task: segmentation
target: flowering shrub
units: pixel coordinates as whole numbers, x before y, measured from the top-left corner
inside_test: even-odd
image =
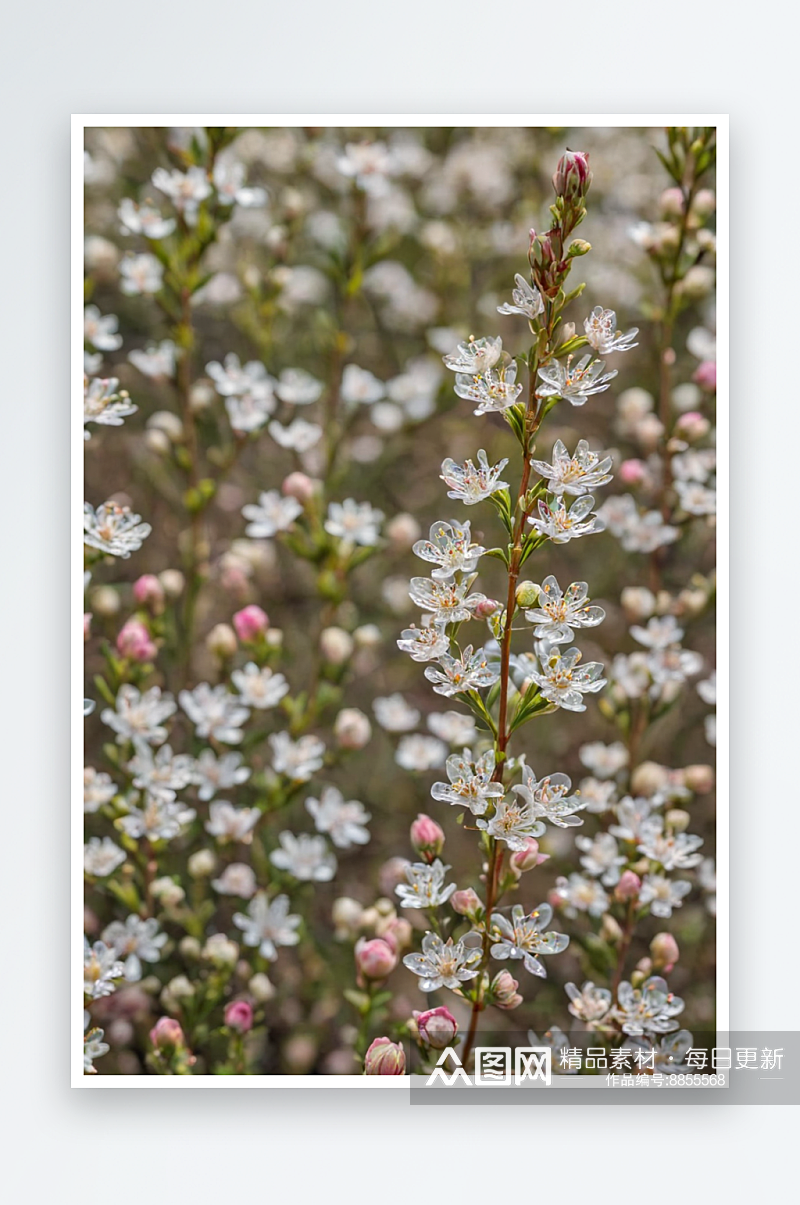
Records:
[[[450,1045],[466,1064],[482,1032],[532,1025],[559,1050],[573,1021],[611,1043],[658,1034],[685,1045],[683,1004],[661,976],[675,972],[696,1023],[712,1021],[713,777],[697,727],[713,742],[713,391],[713,130],[668,130],[660,166],[641,131],[591,131],[593,152],[555,152],[556,135],[539,131],[212,129],[91,130],[87,146],[85,362],[87,755],[84,776],[86,911],[84,1069],[107,1074],[404,1074],[426,1068]],[[548,229],[526,230],[545,197],[547,159],[557,160]],[[573,273],[597,258],[596,282],[576,283]],[[640,315],[638,328],[619,322],[609,303]]]

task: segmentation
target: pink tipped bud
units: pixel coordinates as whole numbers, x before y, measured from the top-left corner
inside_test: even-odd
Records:
[[[232,621],[236,633],[241,641],[245,643],[256,643],[260,637],[264,634],[269,626],[269,620],[267,614],[257,605],[251,604],[234,614]]]
[[[440,1050],[451,1045],[458,1031],[458,1025],[456,1020],[446,1007],[441,1006],[423,1012],[415,1011],[413,1015],[419,1035],[422,1041],[435,1049]]]
[[[560,159],[553,177],[553,185],[557,196],[561,197],[567,200],[579,200],[584,198],[588,192],[592,179],[592,174],[589,168],[589,153],[568,151]]]
[[[385,979],[397,965],[397,954],[388,941],[383,938],[378,938],[367,940],[362,938],[355,946],[355,959],[358,970],[363,977],[369,980],[377,981]]]
[[[704,438],[710,432],[710,422],[705,416],[697,412],[691,411],[681,415],[677,421],[674,434],[691,442]]]
[[[693,792],[699,794],[706,794],[712,790],[714,783],[714,771],[712,766],[705,764],[696,764],[685,767],[683,774],[685,785]]]
[[[680,952],[678,945],[673,935],[667,932],[660,932],[654,936],[650,944],[650,951],[653,969],[659,971],[670,972],[679,958]]]
[[[660,199],[660,209],[663,216],[668,217],[678,217],[683,214],[685,206],[683,191],[677,187],[666,189]]]
[[[351,750],[360,750],[370,741],[372,733],[371,725],[367,716],[360,710],[356,708],[345,708],[337,714],[333,730],[340,748]]]
[[[492,998],[496,1007],[509,1011],[518,1007],[523,1001],[523,997],[517,991],[518,983],[507,970],[503,970],[496,975],[492,982],[491,987]]]
[[[243,1000],[234,1000],[227,1004],[224,1011],[224,1022],[227,1027],[239,1033],[244,1034],[252,1028],[253,1022],[253,1011],[251,1005]]]
[[[139,662],[145,662],[152,659],[155,655],[157,650],[145,625],[138,620],[130,619],[125,624],[119,633],[116,642],[117,651],[124,657]]]
[[[410,947],[412,939],[412,928],[410,922],[405,918],[393,916],[393,917],[382,918],[376,926],[376,935],[384,940],[397,955],[403,949]]]
[[[478,619],[487,619],[494,615],[500,609],[501,605],[497,600],[487,598],[477,604],[474,609],[474,616]]]
[[[614,893],[615,898],[620,902],[624,902],[636,899],[641,888],[641,879],[632,871],[626,870],[622,874],[615,888]]]
[[[365,1056],[365,1075],[405,1075],[405,1054],[401,1045],[391,1042],[388,1037],[379,1037],[374,1040],[368,1049]]]
[[[91,636],[91,627],[92,613],[83,613],[83,636],[84,642],[88,641]]]
[[[619,474],[620,478],[625,484],[632,485],[638,484],[642,482],[646,473],[646,467],[643,461],[636,459],[627,459],[620,465]]]
[[[150,1039],[154,1047],[159,1050],[168,1051],[184,1044],[184,1034],[178,1021],[170,1017],[161,1017],[150,1031]]]
[[[715,392],[717,387],[717,368],[716,361],[702,361],[693,375],[693,381],[703,389],[709,392]]]
[[[295,499],[304,505],[313,498],[315,490],[315,483],[311,478],[302,472],[296,471],[288,475],[283,482],[281,488],[284,495]]]
[[[469,917],[474,917],[482,908],[482,904],[474,889],[469,888],[457,891],[452,895],[450,902],[454,910],[457,914]]]
[[[154,611],[158,611],[163,607],[165,596],[164,588],[161,582],[155,575],[146,574],[139,577],[133,585],[133,594],[136,601],[139,605],[150,607]]]
[[[410,831],[411,843],[417,853],[427,861],[431,862],[442,853],[445,841],[444,831],[439,824],[425,814],[419,814],[411,826]]]
[[[535,838],[527,838],[523,849],[513,853],[510,859],[510,863],[513,869],[520,873],[530,870],[548,860],[549,855],[540,853],[538,842]]]

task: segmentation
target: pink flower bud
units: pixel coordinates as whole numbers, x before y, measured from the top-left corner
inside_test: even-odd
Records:
[[[518,1007],[523,1001],[523,997],[517,991],[518,983],[507,970],[503,970],[496,975],[491,984],[491,991],[496,1007],[509,1011]]]
[[[146,574],[139,577],[133,585],[133,594],[137,604],[150,607],[154,612],[159,610],[163,607],[165,596],[164,588],[161,582],[155,575]]]
[[[482,909],[482,905],[479,897],[473,889],[469,888],[457,891],[453,894],[450,901],[451,905],[456,913],[463,916],[472,917]]]
[[[677,421],[675,428],[675,434],[692,442],[702,439],[710,432],[710,421],[703,415],[697,412],[689,411],[681,415]]]
[[[527,838],[523,849],[513,853],[510,859],[510,863],[513,869],[521,873],[532,869],[549,859],[549,855],[540,853],[538,842],[535,838]]]
[[[654,970],[668,973],[672,970],[680,955],[679,947],[673,935],[667,932],[660,932],[654,936],[650,944],[650,952],[652,960],[652,966]]]
[[[381,919],[376,927],[376,934],[385,941],[396,954],[403,949],[410,947],[412,938],[412,928],[410,922],[405,918],[393,916]]]
[[[388,941],[382,938],[367,940],[362,938],[355,945],[355,959],[358,970],[366,979],[377,981],[385,979],[397,965],[397,956]]]
[[[224,1011],[224,1022],[227,1027],[239,1033],[244,1034],[252,1028],[253,1022],[253,1011],[251,1005],[245,1000],[234,1000],[227,1004]]]
[[[304,505],[313,498],[315,490],[315,483],[311,478],[302,472],[297,471],[289,474],[283,482],[281,488],[284,495],[295,499]]]
[[[446,1007],[441,1006],[423,1012],[415,1011],[413,1015],[421,1041],[439,1051],[450,1045],[458,1032],[458,1025],[456,1020]]]
[[[641,879],[632,871],[626,870],[622,874],[615,888],[614,893],[615,898],[621,902],[633,900],[638,897],[641,886]]]
[[[160,1018],[150,1032],[150,1039],[154,1047],[159,1050],[166,1051],[182,1045],[185,1039],[182,1029],[178,1021],[173,1018],[164,1016]]]
[[[497,600],[486,598],[477,604],[474,609],[474,616],[478,619],[488,619],[500,609],[501,605]]]
[[[406,869],[410,864],[408,859],[397,856],[389,859],[382,865],[379,871],[379,886],[382,893],[389,898],[394,896],[395,889],[399,884],[407,883]]]
[[[410,833],[411,843],[417,853],[430,863],[442,852],[445,841],[445,835],[442,827],[426,814],[419,814],[411,826]]]
[[[91,625],[92,613],[83,613],[83,636],[84,642],[88,641],[91,636]]]
[[[152,659],[155,655],[157,650],[145,625],[138,620],[130,619],[125,624],[118,634],[116,645],[118,652],[124,657],[139,662],[145,662]]]
[[[627,459],[620,466],[619,473],[620,479],[626,484],[633,485],[641,483],[645,476],[646,472],[646,467],[643,461],[636,459]]]
[[[660,208],[663,215],[669,217],[678,217],[682,215],[684,211],[684,196],[682,190],[677,187],[666,189],[660,199]]]
[[[379,1037],[374,1040],[368,1049],[365,1056],[365,1075],[403,1075],[405,1071],[405,1053],[401,1045],[391,1042],[388,1037]]]
[[[260,637],[265,633],[269,625],[268,615],[258,605],[251,604],[234,614],[232,621],[236,633],[241,641],[245,643],[256,643]]]
[[[717,387],[716,379],[717,377],[717,368],[716,361],[702,361],[693,375],[693,380],[703,389],[709,392],[715,392]]]
[[[553,177],[553,185],[557,196],[568,200],[583,199],[588,192],[592,179],[592,174],[589,168],[589,153],[573,152],[567,150],[559,161]]]

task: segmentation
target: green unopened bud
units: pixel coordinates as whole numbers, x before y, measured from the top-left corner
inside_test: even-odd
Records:
[[[521,608],[529,608],[535,606],[539,596],[539,589],[538,585],[530,581],[519,582],[516,588],[515,595],[517,605]]]
[[[582,256],[588,253],[592,249],[590,243],[582,239],[574,239],[570,244],[567,251],[567,257],[572,258]]]

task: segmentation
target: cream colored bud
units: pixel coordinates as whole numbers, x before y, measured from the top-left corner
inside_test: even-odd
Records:
[[[665,815],[665,821],[667,826],[676,832],[682,832],[687,829],[691,821],[689,813],[682,809],[675,808],[667,811]]]
[[[119,612],[121,605],[120,597],[117,591],[111,586],[101,586],[92,592],[91,600],[92,612],[105,618],[112,617]]]
[[[201,412],[209,408],[217,400],[217,394],[211,382],[205,379],[200,379],[193,383],[190,389],[189,396],[189,405],[193,413]]]
[[[347,662],[352,655],[354,644],[352,636],[342,628],[336,627],[329,627],[322,632],[320,638],[320,649],[326,661],[334,665],[341,665]]]
[[[228,624],[219,623],[209,632],[206,638],[206,646],[210,652],[221,659],[231,658],[235,653],[238,646],[235,632]]]
[[[267,1003],[275,997],[276,989],[264,972],[259,972],[251,978],[248,985],[249,989],[255,1000],[259,1003]]]
[[[400,513],[390,520],[386,527],[385,532],[394,547],[399,550],[409,549],[421,536],[421,526],[413,515],[406,513]]]
[[[346,708],[339,712],[336,718],[333,731],[339,745],[342,749],[357,750],[364,748],[371,738],[372,730],[368,717],[361,711],[355,708]]]
[[[154,881],[151,886],[151,893],[153,897],[161,901],[165,907],[174,907],[180,904],[185,898],[184,889],[170,878],[166,876]]]
[[[635,795],[649,797],[666,786],[669,779],[669,773],[666,768],[652,761],[647,761],[640,764],[633,772],[631,780],[632,791]]]
[[[652,592],[644,587],[624,587],[621,596],[621,604],[627,618],[631,621],[639,621],[649,618],[655,611],[656,601]]]
[[[169,598],[173,599],[177,598],[183,593],[185,586],[185,578],[181,571],[174,569],[168,569],[161,572],[158,576],[165,593]]]
[[[355,936],[361,926],[363,911],[362,905],[355,899],[343,896],[336,899],[332,907],[332,918],[337,936]]]
[[[181,442],[184,436],[183,424],[177,415],[169,411],[157,411],[150,416],[146,425],[148,430],[158,430],[164,433],[172,443]]]
[[[199,940],[191,935],[186,935],[181,940],[179,944],[179,949],[182,956],[187,959],[191,960],[195,960],[200,957],[201,947]]]
[[[239,955],[239,945],[222,933],[216,933],[209,936],[204,945],[201,952],[204,959],[218,967],[234,966]]]
[[[715,777],[713,767],[706,764],[696,764],[685,767],[684,772],[684,780],[687,787],[696,794],[707,794],[713,789]]]
[[[357,648],[374,648],[379,647],[382,643],[382,639],[380,630],[376,624],[368,624],[357,627],[353,633],[353,638]]]
[[[158,429],[153,429],[145,431],[145,444],[150,451],[159,456],[166,455],[170,450],[171,445],[168,436],[162,431]]]
[[[189,874],[194,878],[200,878],[207,877],[213,873],[216,867],[216,857],[213,851],[209,849],[204,849],[198,851],[190,856],[188,860],[187,867]]]

